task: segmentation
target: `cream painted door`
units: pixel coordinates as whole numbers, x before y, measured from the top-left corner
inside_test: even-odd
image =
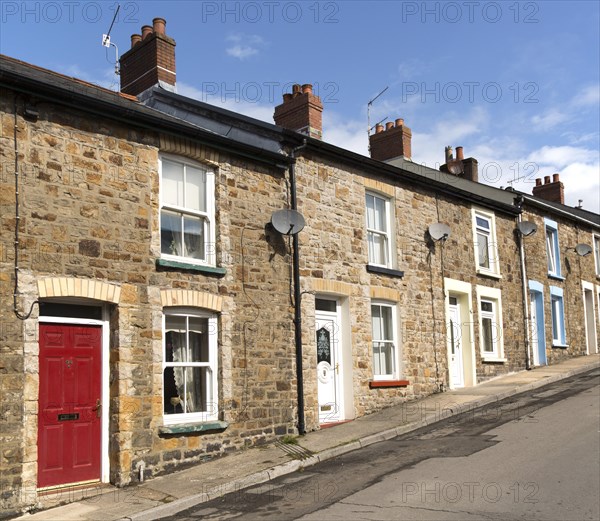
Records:
[[[461,319],[460,306],[456,297],[449,297],[449,313],[448,332],[450,343],[450,380],[451,386],[455,388],[464,386],[463,348],[462,341]]]
[[[331,423],[343,420],[342,398],[340,390],[341,374],[341,340],[339,318],[335,301],[321,301],[317,300],[317,309],[315,313],[316,323],[317,371],[319,418],[319,423]],[[326,311],[322,308],[335,309],[335,311]]]

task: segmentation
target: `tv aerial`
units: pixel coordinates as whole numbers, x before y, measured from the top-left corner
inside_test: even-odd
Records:
[[[117,45],[110,41],[110,33],[112,29],[120,9],[120,4],[118,4],[111,24],[107,33],[102,35],[102,46],[108,49],[112,46],[115,48],[115,74],[118,75],[120,74],[119,63],[119,56],[118,49]]]
[[[369,101],[367,105],[367,115],[368,121],[367,132],[369,137],[371,132],[371,131],[373,127],[371,126],[370,121],[370,113],[371,107],[375,100],[381,96],[384,92],[388,90],[389,86],[386,86],[383,90],[379,92],[376,96]],[[377,124],[381,123],[387,119],[387,117],[382,120],[377,123]],[[369,151],[370,149],[370,142],[369,144]]]
[[[300,232],[305,227],[305,220],[301,213],[296,210],[288,209],[283,209],[274,212],[271,217],[271,223],[275,229],[275,230],[284,235],[294,235]]]

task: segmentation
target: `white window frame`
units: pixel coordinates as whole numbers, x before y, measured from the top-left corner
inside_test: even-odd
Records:
[[[545,239],[547,258],[548,275],[557,278],[563,279],[561,272],[560,252],[558,232],[558,224],[554,221],[544,218],[545,232]]]
[[[207,389],[210,395],[207,400],[207,410],[202,412],[187,413],[165,414],[164,391],[161,393],[163,405],[163,425],[170,425],[184,423],[214,421],[218,420],[218,392],[219,388],[218,355],[218,326],[217,315],[213,312],[201,308],[185,307],[163,307],[162,322],[163,339],[162,346],[162,364],[161,381],[164,388],[164,372],[167,367],[209,367],[211,374],[211,382]],[[208,318],[208,340],[209,362],[166,362],[166,316]]]
[[[392,216],[393,212],[393,205],[390,197],[380,193],[372,191],[365,191],[365,225],[367,233],[368,265],[383,267],[391,269],[395,266],[395,256],[393,255],[394,247],[394,233],[393,220]],[[375,228],[369,228],[368,217],[368,198],[370,197],[383,201],[385,206],[385,222],[386,230],[379,230]],[[385,252],[386,258],[383,264],[374,262],[371,255],[371,238],[374,234],[383,237],[385,244]]]
[[[162,234],[162,214],[163,210],[170,211],[182,215],[189,215],[193,217],[198,217],[204,219],[204,245],[205,259],[199,259],[182,255],[169,254],[162,251],[162,242],[160,246],[160,255],[161,259],[181,262],[189,264],[210,266],[212,267],[216,266],[215,199],[214,172],[205,165],[187,158],[165,154],[160,154],[159,159],[159,173],[160,177],[159,194],[160,201],[159,218],[159,234]],[[163,181],[163,160],[177,163],[203,171],[206,178],[205,190],[206,204],[206,211],[200,211],[174,205],[166,204],[164,200]]]
[[[373,308],[376,307],[390,309],[392,338],[383,340],[384,343],[390,343],[393,349],[392,358],[393,369],[391,373],[381,374],[376,374],[375,349],[375,339],[372,337],[371,350],[371,355],[373,366],[373,381],[392,381],[400,379],[400,359],[399,355],[400,347],[397,312],[397,304],[392,302],[377,300],[371,300],[371,330],[373,333]]]
[[[495,214],[491,212],[478,208],[472,208],[472,221],[474,248],[474,253],[476,269],[477,273],[483,274],[497,278],[500,278],[500,267],[497,244]],[[479,259],[479,234],[486,235],[488,243],[487,251],[489,267],[481,265]],[[485,219],[489,224],[489,231],[478,225],[477,218]]]
[[[594,253],[595,266],[595,270],[596,276],[600,277],[600,234],[592,234],[592,246]]]
[[[500,289],[483,286],[476,286],[479,333],[480,354],[483,362],[505,362],[504,353],[504,332],[502,310],[501,290]],[[483,319],[492,319],[495,333],[492,338],[493,348],[493,352],[485,351],[485,341],[483,333]],[[493,305],[493,312],[482,312],[482,302],[491,302]]]
[[[554,347],[568,347],[566,339],[565,317],[564,298],[563,289],[555,286],[550,286],[551,321],[552,337],[552,343]]]

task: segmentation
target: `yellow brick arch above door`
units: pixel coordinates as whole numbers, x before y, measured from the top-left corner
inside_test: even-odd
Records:
[[[118,304],[120,299],[121,291],[120,286],[97,280],[84,279],[72,277],[51,277],[41,279],[37,281],[39,298],[60,297],[80,297],[104,301]]]

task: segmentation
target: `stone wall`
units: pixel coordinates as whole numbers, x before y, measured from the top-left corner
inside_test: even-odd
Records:
[[[307,220],[307,226],[300,235],[300,262],[303,290],[318,295],[336,295],[348,302],[352,349],[352,374],[354,401],[353,417],[445,389],[448,385],[448,363],[444,287],[444,277],[472,284],[473,324],[477,382],[525,368],[524,318],[522,308],[522,286],[514,228],[517,223],[513,215],[495,212],[497,247],[500,266],[500,279],[476,273],[471,203],[433,192],[401,178],[378,177],[306,154],[300,161],[298,169],[298,192],[299,208]],[[401,377],[409,381],[407,387],[369,388],[373,377],[370,301],[375,298],[395,302],[400,312]],[[394,203],[396,269],[405,272],[402,278],[367,272],[368,255],[365,222],[365,190],[378,192],[391,198]],[[477,285],[501,290],[503,309],[502,333],[505,362],[484,362],[481,357],[476,292]],[[318,423],[314,317],[315,313],[314,297],[309,294],[303,297],[304,375],[308,426],[315,429]],[[432,241],[427,232],[429,224],[442,221],[451,227],[451,236],[445,243]]]
[[[239,160],[204,147],[181,146],[183,154],[205,164],[216,175],[217,265],[227,270],[222,278],[196,271],[155,266],[160,253],[159,229],[158,160],[162,142],[158,133],[138,129],[47,102],[38,103],[39,119],[35,122],[23,120],[19,103],[17,147],[19,159],[20,187],[19,310],[26,310],[40,297],[38,281],[65,279],[65,289],[52,295],[70,295],[66,280],[101,281],[120,288],[118,303],[111,303],[99,294],[91,294],[91,302],[107,304],[110,316],[109,385],[109,445],[111,482],[121,485],[137,479],[139,462],[144,461],[146,477],[242,447],[259,444],[296,430],[296,405],[289,243],[265,230],[272,212],[288,205],[285,172]],[[0,393],[3,397],[0,470],[3,507],[12,508],[30,502],[37,483],[38,307],[27,321],[19,321],[12,312],[15,213],[12,93],[3,90],[0,97],[2,178],[0,187],[1,265]],[[219,322],[219,417],[230,425],[221,433],[161,435],[157,429],[162,423],[162,295],[168,289],[187,290],[223,299]]]

